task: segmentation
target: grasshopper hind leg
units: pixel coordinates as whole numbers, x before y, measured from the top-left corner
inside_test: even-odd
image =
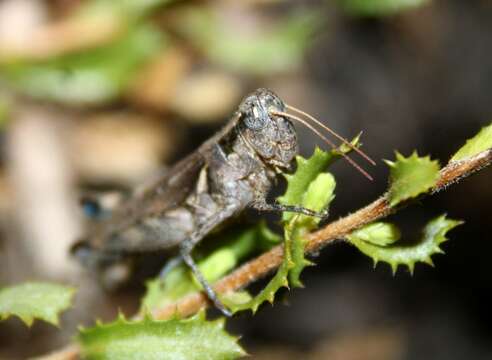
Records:
[[[196,264],[191,255],[191,251],[193,246],[192,242],[185,241],[181,244],[180,249],[181,258],[187,265],[191,270],[196,278],[199,282],[206,293],[210,301],[212,301],[216,308],[220,310],[225,316],[229,317],[232,315],[230,311],[226,309],[224,305],[219,299],[216,293],[208,282],[203,275]]]
[[[234,199],[229,199],[229,202],[222,202],[221,211],[215,212],[201,225],[197,231],[193,233],[190,237],[186,239],[179,244],[180,254],[183,260],[192,271],[194,275],[199,282],[206,293],[210,301],[226,316],[232,316],[231,312],[227,310],[223,303],[219,299],[216,293],[200,271],[192,257],[192,251],[196,244],[200,242],[214,227],[233,216],[233,215],[243,208],[240,202]]]

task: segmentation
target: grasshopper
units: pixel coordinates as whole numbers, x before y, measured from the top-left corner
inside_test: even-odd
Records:
[[[292,170],[298,153],[298,141],[292,121],[301,123],[313,131],[331,146],[336,147],[310,123],[299,116],[303,116],[327,130],[369,161],[374,163],[367,155],[308,114],[286,104],[270,90],[258,89],[243,100],[238,109],[223,129],[204,143],[195,151],[175,165],[155,183],[125,199],[111,211],[103,211],[105,215],[95,223],[84,239],[73,246],[71,252],[85,266],[99,272],[107,270],[122,260],[136,254],[160,251],[179,252],[179,257],[191,270],[213,304],[225,314],[229,313],[198,269],[192,255],[193,248],[215,228],[249,208],[264,211],[291,212],[320,217],[327,216],[324,212],[318,213],[302,207],[267,202],[268,193],[281,173]],[[99,212],[100,204],[88,202],[89,212]],[[345,158],[368,178],[368,174],[344,153]],[[287,112],[297,112],[299,117]]]

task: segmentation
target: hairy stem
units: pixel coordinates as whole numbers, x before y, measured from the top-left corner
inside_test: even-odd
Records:
[[[395,212],[398,208],[390,207],[386,193],[370,204],[354,213],[335,221],[308,235],[306,241],[306,252],[311,254],[315,253],[325,246],[338,239],[343,239],[349,234],[360,227],[385,217]],[[264,277],[279,267],[283,260],[283,247],[279,245],[243,265],[217,282],[214,287],[217,293],[226,293],[239,290]],[[440,171],[440,177],[436,185],[429,193],[431,196],[477,171],[487,167],[492,161],[492,148],[467,159],[450,163]],[[195,293],[185,297],[174,304],[152,310],[152,315],[158,319],[166,319],[176,314],[186,317],[194,314],[209,305],[207,297],[202,293]],[[72,345],[41,359],[73,359],[77,357],[78,347]],[[137,314],[136,318],[141,317]]]

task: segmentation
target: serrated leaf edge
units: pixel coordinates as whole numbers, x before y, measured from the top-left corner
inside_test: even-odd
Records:
[[[463,223],[463,221],[450,219],[447,219],[445,214],[430,221],[424,229],[421,241],[413,246],[401,246],[393,244],[389,246],[379,246],[365,241],[349,235],[345,238],[363,253],[373,259],[373,267],[375,268],[379,262],[384,262],[390,265],[394,276],[399,266],[406,266],[411,274],[413,274],[416,263],[421,262],[433,266],[432,256],[436,254],[441,254],[445,252],[439,246],[450,239],[446,238],[446,233]],[[437,234],[430,236],[426,240],[425,235],[426,230],[433,222],[446,221],[448,225],[444,228],[439,229]],[[430,240],[433,244],[429,244]]]
[[[59,321],[61,313],[69,309],[72,304],[75,295],[77,291],[77,289],[71,286],[64,286],[68,291],[68,298],[67,305],[62,307],[51,317],[45,317],[36,315],[26,316],[21,315],[14,312],[7,312],[0,314],[0,321],[6,320],[10,317],[16,317],[22,321],[27,327],[31,327],[36,319],[38,320],[46,322],[60,329]],[[29,284],[30,282],[24,283]]]

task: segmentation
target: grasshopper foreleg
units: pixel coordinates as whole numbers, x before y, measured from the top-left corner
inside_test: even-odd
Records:
[[[311,216],[320,218],[324,219],[328,217],[328,211],[326,210],[318,212],[305,208],[301,206],[291,205],[284,205],[276,203],[272,203],[270,204],[262,201],[258,201],[253,203],[252,207],[259,211],[264,211],[285,212],[289,212]]]

